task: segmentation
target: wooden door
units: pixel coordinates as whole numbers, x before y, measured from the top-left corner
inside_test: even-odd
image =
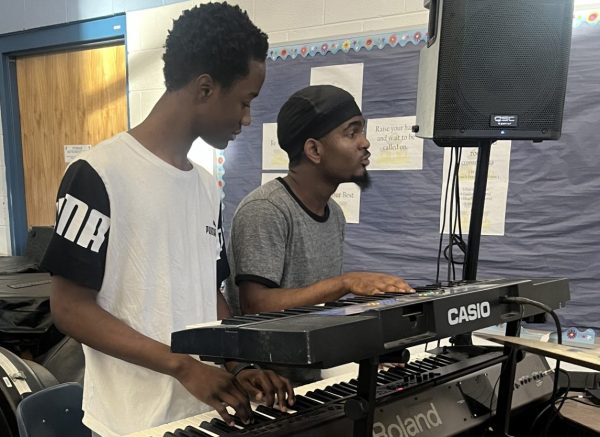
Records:
[[[16,63],[22,142],[25,191],[28,227],[53,225],[55,221],[55,203],[58,186],[66,167],[65,156],[65,145],[94,145],[127,128],[126,69],[124,44],[96,48],[20,57]]]

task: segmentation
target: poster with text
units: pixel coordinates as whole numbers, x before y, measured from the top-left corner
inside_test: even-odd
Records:
[[[509,175],[511,144],[509,140],[494,142],[491,149],[481,234],[500,236],[504,235]],[[478,148],[472,148],[464,147],[462,151],[460,162],[459,175],[460,217],[463,234],[468,234],[476,170],[477,166]],[[442,182],[442,192],[440,206],[440,231],[442,228],[442,224],[448,171],[451,166],[454,170],[453,148],[444,148],[444,156]],[[450,216],[450,209],[449,204],[446,208],[446,226],[444,233],[448,234],[448,227]],[[449,191],[448,196],[448,202],[450,202],[451,194]]]
[[[280,148],[277,137],[277,123],[263,123],[262,150],[262,166],[263,170],[287,170],[289,161],[287,153],[282,149]]]
[[[416,116],[369,119],[367,122],[367,137],[370,143],[369,151],[371,152],[369,170],[422,170],[423,166],[423,139],[417,138],[412,131],[412,127],[416,122]]]

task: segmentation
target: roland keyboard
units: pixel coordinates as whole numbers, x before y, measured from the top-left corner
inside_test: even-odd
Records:
[[[397,436],[442,437],[480,428],[494,415],[502,352],[491,349],[473,347],[469,348],[449,348],[438,354],[410,362],[403,368],[398,367],[378,372],[376,402],[373,436]],[[156,437],[267,436],[271,437],[314,436],[341,436],[352,435],[353,421],[344,415],[344,403],[356,395],[357,382],[353,374],[346,374],[296,388],[296,404],[287,412],[263,406],[254,406],[253,423],[246,426],[237,419],[235,427],[230,427],[213,411],[132,434],[127,437]],[[528,353],[517,367],[512,407],[514,411],[533,402],[547,400],[552,392],[553,375],[544,358]]]
[[[388,293],[382,296],[352,297],[318,306],[305,307],[254,315],[246,315],[224,320],[221,324],[188,329],[172,333],[171,348],[173,352],[199,355],[205,361],[221,362],[225,359],[259,363],[322,368],[326,368],[381,355],[425,342],[468,332],[538,314],[542,312],[538,307],[501,303],[501,297],[525,297],[544,303],[554,309],[562,307],[570,297],[567,279],[497,279],[463,283],[447,286],[430,286],[419,289],[413,294]]]

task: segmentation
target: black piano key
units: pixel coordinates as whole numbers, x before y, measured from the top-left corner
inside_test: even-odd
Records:
[[[175,437],[173,433],[169,432],[167,432],[162,436],[165,437]]]
[[[366,303],[374,301],[381,300],[381,298],[376,296],[363,296],[359,297],[354,297],[341,300],[344,302],[362,303]]]
[[[177,437],[195,437],[186,431],[181,429],[178,429],[174,431],[174,436]]]
[[[221,324],[230,326],[241,325],[247,323],[245,321],[234,318],[230,318],[222,320]]]
[[[341,382],[340,385],[346,388],[354,391],[355,393],[357,385],[356,384],[352,384],[349,382]]]
[[[237,428],[229,426],[227,423],[222,420],[218,418],[213,418],[210,422],[211,424],[221,430],[222,432],[229,433],[236,431],[237,431]]]
[[[442,355],[438,355],[436,356],[431,358],[436,360],[444,365],[454,364],[457,360],[455,360],[446,356]]]
[[[449,364],[445,361],[441,360],[436,357],[430,357],[426,359],[429,361],[427,362],[429,362],[436,366],[436,368],[443,367]]]
[[[426,358],[422,361],[424,361],[431,365],[433,369],[435,369],[443,366],[441,364],[439,361],[434,360],[430,358]]]
[[[323,305],[328,308],[333,308],[342,307],[354,305],[356,304],[351,302],[346,302],[342,300],[338,301],[328,302]]]
[[[317,393],[330,397],[330,400],[335,400],[339,399],[340,396],[336,394],[330,393],[323,389],[317,389],[313,391],[316,393]]]
[[[276,318],[286,317],[289,315],[281,311],[276,311],[278,312],[273,312],[261,313],[262,316],[266,316],[273,319]]]
[[[188,425],[187,427],[186,425],[185,431],[187,431],[191,435],[195,437],[212,437],[212,436],[198,429]]]
[[[457,361],[444,358],[446,357],[442,358],[439,356],[432,355],[424,359],[426,361],[430,363],[439,367],[446,366],[444,365],[452,364]]]
[[[429,370],[433,370],[434,368],[433,366],[423,360],[413,361],[413,365],[418,367],[420,370],[424,371]]]
[[[389,370],[392,371],[392,370],[402,375],[409,376],[415,375],[421,372],[419,371],[414,369],[410,366],[404,365],[406,366],[390,368]]]
[[[238,416],[234,415],[232,417],[234,424],[238,426],[243,427],[247,426],[247,425],[243,423],[243,422]]]
[[[431,291],[442,290],[442,289],[439,285],[435,284],[433,285],[429,285],[414,287],[415,291],[418,292],[426,292]]]
[[[329,402],[334,399],[332,399],[331,395],[325,394],[320,391],[318,393],[315,389],[315,391],[310,391],[306,393],[305,394],[306,397],[320,401],[324,403]]]
[[[301,310],[311,312],[323,311],[325,309],[321,306],[315,305],[308,305],[310,306],[306,306],[296,307],[293,309],[297,310]]]
[[[261,405],[257,406],[256,411],[267,415],[276,418],[287,416],[289,415],[289,413],[281,411],[275,408],[269,407],[264,405]]]
[[[299,315],[307,313],[307,311],[300,310],[288,309],[283,312],[288,316]]]
[[[398,298],[403,297],[408,295],[404,293],[392,292],[386,292],[378,297],[388,299],[391,298]],[[408,294],[409,296],[411,295],[409,294]]]
[[[385,378],[389,380],[389,382],[397,382],[401,378],[396,375],[392,373],[387,371],[382,371],[384,372],[380,372]]]
[[[303,410],[322,405],[322,403],[306,397],[301,395],[297,395],[296,398],[295,402],[293,406],[294,410],[300,411]]]
[[[304,397],[305,396],[310,399],[319,401],[323,403],[329,402],[329,399],[318,394],[316,394],[312,391],[308,391],[310,392],[305,393]]]
[[[343,396],[348,396],[356,394],[356,391],[354,390],[349,389],[338,384],[335,384],[330,386],[326,387],[326,390],[331,391],[335,393],[337,393]]]
[[[294,404],[293,409],[297,411],[302,411],[323,405],[323,403],[314,400],[306,397],[302,397],[300,400],[296,400]]]
[[[297,307],[299,308],[287,309],[289,310],[284,310],[284,313],[293,315],[296,314],[303,314],[320,311],[319,310],[320,307],[313,307],[309,308],[305,307]]]
[[[257,412],[253,412],[252,417],[253,423],[255,424],[259,424],[271,421],[272,419],[262,414]]]
[[[409,373],[394,369],[389,369],[388,371],[393,375],[397,377],[399,381],[400,380],[408,380],[412,375],[413,374]]]
[[[250,318],[256,321],[260,321],[273,320],[274,317],[261,313],[259,314],[247,315],[243,317]]]
[[[419,374],[423,372],[424,370],[424,369],[419,367],[418,364],[410,363],[410,362],[405,364],[404,369],[409,370],[411,370],[415,372],[415,374]]]
[[[396,382],[398,378],[394,378],[388,375],[381,372],[377,374],[377,380],[380,381],[385,384],[392,382]]]
[[[243,323],[251,323],[259,321],[263,321],[264,319],[259,316],[247,315],[243,315],[245,316],[236,316],[232,319],[239,321]]]
[[[210,423],[206,421],[204,421],[200,424],[200,428],[205,429],[218,435],[220,432],[223,433],[217,427]]]

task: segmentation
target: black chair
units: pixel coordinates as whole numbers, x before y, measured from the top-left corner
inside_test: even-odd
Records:
[[[91,437],[91,432],[82,422],[83,413],[82,408],[82,386],[77,383],[64,383],[43,389],[28,396],[20,402],[17,408],[17,421],[20,437]]]

